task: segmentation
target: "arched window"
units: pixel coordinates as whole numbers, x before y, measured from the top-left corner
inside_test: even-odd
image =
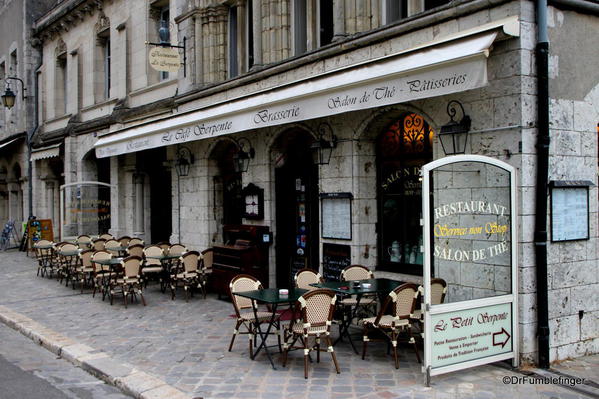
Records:
[[[434,133],[422,116],[411,113],[404,115],[379,135],[377,142],[378,213],[379,217],[378,229],[379,269],[407,274],[422,274],[423,257],[421,252],[422,240],[422,230],[420,222],[422,217],[421,196],[421,167],[432,160],[432,145]]]

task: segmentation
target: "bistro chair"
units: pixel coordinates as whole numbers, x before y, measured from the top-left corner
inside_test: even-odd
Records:
[[[210,286],[212,278],[213,268],[213,255],[214,253],[213,248],[209,248],[201,252],[200,268],[201,268],[204,275],[206,279],[206,291],[208,291],[208,287]]]
[[[66,242],[57,242],[59,243],[54,243],[51,252],[51,263],[52,271],[56,271],[57,280],[60,280],[61,276],[60,273],[61,259],[58,252],[61,247],[66,244],[69,244]]]
[[[399,369],[399,364],[397,350],[398,338],[399,332],[403,331],[407,332],[409,339],[409,343],[413,345],[418,362],[421,362],[420,357],[416,343],[412,336],[410,320],[413,316],[414,309],[419,292],[417,284],[405,283],[396,288],[390,292],[376,317],[367,318],[362,320],[363,328],[363,348],[362,359],[365,358],[368,342],[377,341],[370,336],[371,331],[378,331],[383,333],[392,346],[395,363],[395,368]]]
[[[114,239],[110,239],[105,241],[105,249],[109,251],[112,255],[116,257],[120,256],[120,250],[113,248],[121,247],[121,246],[120,242]]]
[[[323,277],[315,271],[309,268],[303,268],[296,273],[294,277],[295,287],[303,289],[312,290],[317,289],[313,286],[311,284],[323,283],[324,281]]]
[[[123,236],[117,239],[118,242],[119,240],[120,246],[125,247],[129,246],[130,244],[131,237],[127,236]]]
[[[171,244],[168,242],[162,241],[164,242],[159,242],[154,245],[156,245],[160,247],[165,253],[168,252],[169,247],[170,249]]]
[[[130,256],[138,256],[143,258],[144,256],[144,246],[141,244],[133,244],[135,245],[130,245],[127,249],[127,255]]]
[[[440,278],[433,278],[431,281],[431,304],[433,305],[440,304],[444,303],[447,290],[447,285],[446,281]],[[424,332],[424,323],[423,314],[421,309],[415,309],[413,313],[413,317],[411,319],[412,322],[417,325],[422,333]],[[418,298],[421,302],[422,295],[424,295],[424,287],[419,285],[419,294]],[[417,304],[419,302],[417,299]]]
[[[146,305],[142,290],[142,281],[140,272],[141,268],[142,258],[135,256],[130,256],[125,258],[121,261],[121,265],[123,272],[123,276],[111,279],[110,288],[110,304],[113,305],[113,299],[115,294],[119,293],[123,295],[123,297],[125,308],[127,308],[127,297],[131,295],[131,303],[138,293],[144,306]]]
[[[112,274],[110,267],[95,262],[99,260],[106,260],[112,258],[112,255],[109,251],[103,250],[99,251],[95,251],[92,255],[91,262],[94,267],[93,278],[94,287],[93,288],[92,297],[95,297],[96,290],[102,291],[102,299],[104,300],[108,283]]]
[[[257,333],[256,318],[253,311],[258,305],[254,300],[236,295],[236,292],[250,291],[263,289],[262,283],[254,277],[246,274],[241,274],[234,277],[229,284],[231,301],[234,307],[237,320],[230,343],[228,351],[231,352],[237,334],[244,335],[248,335],[250,358],[253,358],[253,346],[257,337]],[[267,311],[256,311],[257,319],[260,323],[271,321],[272,313]],[[275,320],[274,327],[278,330],[280,325],[279,320]],[[240,331],[240,327],[244,327],[245,331]],[[280,341],[280,334],[278,336]]]
[[[93,248],[96,252],[97,251],[105,250],[105,246],[106,240],[102,238],[99,238],[92,241]]]
[[[52,248],[39,248],[39,246],[50,246],[54,243],[50,242],[52,241],[40,239],[34,246],[34,250],[36,258],[38,262],[37,276],[44,277],[50,270],[50,277],[52,274],[53,269],[52,262]]]
[[[334,363],[337,374],[341,373],[339,367],[331,340],[330,336],[330,332],[336,300],[336,295],[333,291],[325,289],[315,289],[304,294],[297,301],[295,314],[300,314],[300,319],[296,320],[292,319],[287,329],[285,329],[285,337],[283,357],[283,366],[286,365],[288,353],[289,349],[303,349],[304,359],[304,375],[306,380],[308,377],[308,369],[309,355],[310,351],[316,351],[317,355],[317,362],[320,362],[320,352],[325,351],[330,353]],[[298,339],[302,342],[302,346],[294,346]],[[321,348],[321,338],[327,346],[325,348]],[[310,338],[314,338],[314,345],[310,346]]]
[[[187,251],[186,247],[182,244],[176,243],[178,244],[172,244],[166,251],[165,249],[165,253],[168,253],[168,255],[179,255],[179,256],[183,255]]]
[[[204,298],[206,297],[205,282],[205,277],[199,267],[201,256],[199,252],[195,251],[188,251],[181,256],[180,263],[182,266],[182,270],[177,270],[173,273],[174,268],[171,270],[170,283],[172,298],[174,301],[176,289],[180,283],[184,286],[186,302],[188,302],[190,294],[193,295],[193,289],[197,288],[202,291]]]
[[[367,315],[376,315],[377,297],[375,294],[371,295],[367,294],[361,296],[358,309],[358,298],[355,296],[345,297],[340,300],[340,304],[345,307],[349,307],[352,316],[352,320],[359,311],[366,312]],[[354,264],[347,267],[341,271],[340,278],[341,281],[348,281],[348,282],[360,280],[374,279],[374,275],[372,271],[363,265],[358,265]],[[354,308],[352,312],[350,309]]]
[[[99,238],[106,240],[111,240],[116,238],[111,234],[107,233],[106,233],[99,235]]]
[[[76,240],[76,244],[78,245],[80,249],[84,250],[88,250],[92,248],[92,241],[90,236],[88,235],[79,235]]]
[[[144,241],[142,239],[135,237],[130,239],[128,245],[130,246],[140,244],[140,245],[144,245]]]
[[[144,258],[143,267],[142,265],[141,274],[143,278],[146,288],[150,277],[154,277],[156,279],[160,282],[161,290],[165,289],[163,285],[165,283],[163,280],[164,270],[161,259],[149,258],[152,257],[158,257],[164,255],[163,249],[156,245],[153,245],[148,247],[143,250]]]
[[[78,281],[80,285],[80,290],[83,294],[83,288],[86,283],[92,284],[92,282],[95,271],[95,267],[92,263],[92,257],[95,251],[91,250],[84,250],[79,255],[79,262],[78,266],[74,270],[74,281]]]
[[[77,245],[70,243],[62,243],[56,252],[58,252],[59,264],[58,271],[60,283],[62,284],[63,277],[65,280],[65,286],[68,286],[69,281],[71,281],[75,274],[75,269],[78,265],[79,257],[79,248]],[[74,290],[74,283],[73,288]]]

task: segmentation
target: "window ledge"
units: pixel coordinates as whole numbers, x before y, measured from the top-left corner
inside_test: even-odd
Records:
[[[174,78],[169,78],[169,79],[156,83],[134,91],[130,92],[130,96],[132,97],[156,90],[166,87],[169,87],[178,83],[178,79]]]
[[[44,121],[44,124],[50,124],[62,121],[62,120],[69,119],[74,115],[70,113],[68,114],[63,114],[59,116],[55,117],[51,119],[48,119]]]
[[[105,106],[109,105],[114,104],[118,101],[118,98],[110,98],[110,99],[99,102],[89,106],[83,107],[81,108],[81,112],[85,112],[89,111]]]

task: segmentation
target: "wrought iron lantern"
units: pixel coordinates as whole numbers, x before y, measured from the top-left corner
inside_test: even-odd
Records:
[[[318,139],[313,142],[310,146],[314,164],[321,165],[329,164],[332,152],[337,145],[337,137],[333,133],[331,126],[325,122],[318,127]],[[328,136],[330,140],[327,139]]]
[[[190,167],[195,161],[194,157],[190,150],[184,146],[178,147],[176,163],[175,165],[177,174],[180,177],[186,177],[189,173]]]
[[[461,103],[455,100],[451,100],[447,106],[447,113],[450,117],[450,121],[446,125],[442,126],[439,135],[442,147],[446,155],[464,154],[466,150],[467,138],[471,123],[470,116],[466,115],[463,107]],[[455,119],[458,112],[457,109],[459,107],[462,116],[459,122]]]
[[[243,137],[238,139],[233,139],[238,147],[238,150],[233,157],[234,164],[234,168],[235,172],[240,173],[247,172],[249,165],[250,159],[253,159],[255,156],[255,149],[251,145],[250,141],[246,138]]]

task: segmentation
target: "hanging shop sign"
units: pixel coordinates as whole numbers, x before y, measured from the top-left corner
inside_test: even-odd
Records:
[[[129,128],[101,137],[95,145],[97,157],[101,158],[158,147],[198,140],[255,129],[301,121],[438,96],[480,88],[487,84],[487,59],[492,45],[501,30],[511,35],[517,35],[519,23],[517,19],[509,18],[495,24],[487,31],[436,40],[423,46],[380,58],[367,63],[345,67],[325,72],[320,75],[293,82],[237,98],[228,98],[224,101],[193,111]]]
[[[517,221],[515,169],[510,165],[492,158],[475,155],[460,155],[443,158],[423,166],[424,264],[424,280],[425,370],[428,383],[432,376],[502,360],[513,359],[514,366],[518,363],[517,312]],[[433,302],[431,283],[432,278],[444,278],[448,286],[444,303]]]
[[[172,72],[174,73],[179,71],[181,65],[181,61],[179,51],[177,48],[165,47],[160,46],[149,49],[149,58],[148,58],[150,65],[154,70],[158,71],[167,72]]]

